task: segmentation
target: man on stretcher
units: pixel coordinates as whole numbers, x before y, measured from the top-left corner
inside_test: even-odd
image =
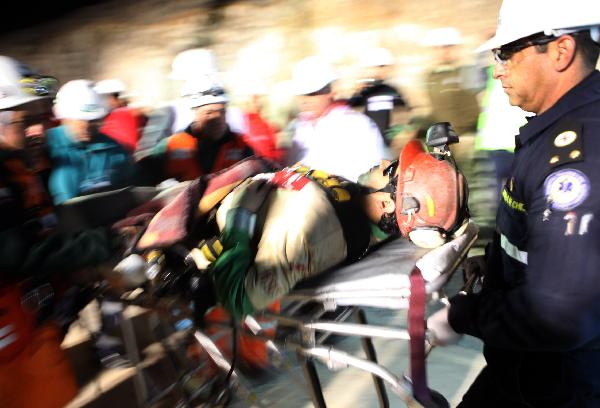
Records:
[[[194,181],[154,217],[135,247],[139,252],[183,243],[197,268],[209,274],[218,303],[235,316],[242,316],[263,309],[290,291],[298,281],[317,275],[344,262],[353,262],[365,255],[371,246],[399,233],[423,247],[436,247],[462,233],[468,222],[467,191],[463,176],[456,168],[447,150],[435,148],[431,154],[421,142],[414,140],[407,143],[398,160],[392,162],[384,161],[364,174],[357,183],[299,165],[268,173],[263,163],[246,160],[221,173]],[[450,138],[458,138],[447,124],[445,132],[450,131]]]

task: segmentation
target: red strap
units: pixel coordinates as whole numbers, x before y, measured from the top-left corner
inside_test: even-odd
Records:
[[[431,401],[431,394],[427,384],[427,380],[425,358],[425,332],[426,328],[425,315],[425,306],[426,294],[425,283],[419,268],[416,265],[410,273],[410,292],[408,316],[408,330],[410,338],[410,352],[411,358],[410,362],[413,391],[413,395],[420,403],[425,405]]]

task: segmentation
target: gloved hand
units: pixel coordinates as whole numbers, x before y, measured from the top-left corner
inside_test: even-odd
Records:
[[[427,330],[428,328],[427,336],[431,345],[436,346],[446,346],[456,344],[461,339],[463,335],[458,333],[453,330],[448,321],[449,306],[445,306],[444,308],[436,312],[427,319]]]
[[[146,282],[147,278],[145,273],[148,265],[145,259],[141,256],[137,254],[131,254],[123,259],[113,268],[113,272],[119,277],[124,287],[131,288],[136,288]]]
[[[464,262],[464,266],[463,279],[464,283],[466,283],[475,277],[481,278],[485,276],[487,266],[486,264],[485,255],[480,255],[468,258]]]

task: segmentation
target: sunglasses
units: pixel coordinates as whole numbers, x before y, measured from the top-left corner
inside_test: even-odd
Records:
[[[538,39],[526,40],[525,42],[517,43],[513,43],[503,46],[499,48],[492,49],[493,56],[496,62],[502,65],[506,65],[509,60],[517,53],[523,50],[532,46],[543,45],[547,44],[554,41],[558,39],[558,37],[544,37]]]
[[[389,182],[382,188],[377,190],[371,189],[371,193],[383,192],[392,194],[395,194],[396,188],[396,176],[395,174],[398,167],[398,160],[394,160],[383,170],[383,174],[389,178]]]

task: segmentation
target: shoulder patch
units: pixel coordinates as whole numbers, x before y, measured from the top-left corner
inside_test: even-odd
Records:
[[[552,210],[567,211],[575,208],[584,202],[589,195],[590,189],[590,182],[587,176],[579,170],[571,169],[565,169],[554,172],[547,177],[544,183],[544,192],[550,203]]]
[[[547,160],[551,168],[563,165],[569,163],[578,162],[584,159],[582,139],[581,137],[582,131],[582,127],[581,123],[570,121],[562,121],[552,133],[553,136],[549,139],[549,156]]]

